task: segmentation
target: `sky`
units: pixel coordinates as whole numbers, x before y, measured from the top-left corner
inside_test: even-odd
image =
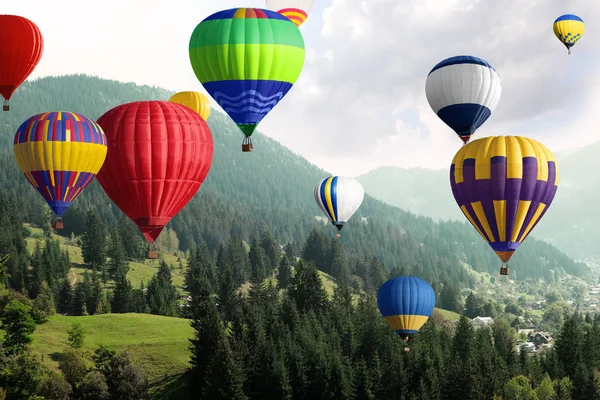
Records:
[[[432,67],[444,58],[465,54],[483,58],[493,65],[500,75],[502,94],[498,107],[472,138],[497,135],[522,135],[538,140],[554,152],[585,145],[600,139],[596,124],[600,98],[600,52],[592,49],[600,49],[600,2],[585,0],[317,0],[312,14],[301,28],[306,45],[306,57],[302,73],[292,89],[259,125],[259,130],[332,174],[356,177],[380,166],[447,168],[462,142],[432,111],[425,96],[425,80]],[[189,37],[197,24],[213,12],[234,7],[265,7],[264,0],[233,1],[229,0],[104,0],[100,2],[65,0],[20,0],[3,3],[2,12],[24,16],[34,21],[43,33],[45,44],[42,60],[29,78],[80,73],[128,82],[157,86],[176,91],[192,90],[207,93],[194,75],[188,56]],[[585,35],[574,47],[572,56],[552,33],[553,20],[565,13],[578,14],[586,23]],[[261,144],[255,139],[255,152]],[[215,110],[221,108],[211,99]]]

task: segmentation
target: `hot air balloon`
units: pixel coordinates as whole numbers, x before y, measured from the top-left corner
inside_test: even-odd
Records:
[[[165,101],[141,101],[120,105],[108,111],[98,119],[98,123],[105,131],[109,144],[106,162],[98,174],[98,181],[108,196],[140,229],[147,241],[151,243],[148,259],[157,257],[153,244],[166,224],[183,208],[196,193],[209,172],[213,155],[213,142],[212,135],[207,124],[197,113],[182,105]]]
[[[416,334],[421,327],[426,323],[434,308],[436,301],[435,293],[431,285],[422,279],[412,276],[399,276],[386,281],[379,289],[377,295],[377,301],[378,307],[382,315],[392,330],[393,330],[404,339],[405,343],[408,342],[409,336]]]
[[[555,157],[544,145],[532,139],[516,136],[498,136],[478,139],[461,148],[454,157],[450,170],[450,181],[454,198],[465,216],[496,253],[502,262],[501,275],[508,275],[508,261],[520,245],[547,211],[554,197],[558,187],[559,173]]]
[[[271,10],[277,12],[286,17],[296,24],[298,27],[304,23],[310,14],[314,4],[314,0],[266,0],[267,7]]]
[[[289,91],[300,75],[303,66],[305,54],[303,38],[297,26],[287,18],[273,11],[254,8],[235,8],[218,12],[208,17],[195,27],[189,43],[189,54],[192,67],[198,79],[207,91],[231,118],[237,125],[245,136],[242,147],[243,152],[252,151],[253,146],[250,138],[259,123]]]
[[[200,93],[191,91],[186,91],[174,94],[169,100],[171,102],[177,103],[188,107],[197,113],[198,113],[206,122],[210,114],[210,104],[208,98],[204,95]]]
[[[360,207],[364,198],[364,190],[361,184],[356,180],[352,178],[335,176],[331,176],[322,180],[315,186],[314,195],[317,204],[330,220],[335,227],[340,231],[344,225]],[[339,232],[335,237],[340,237]]]
[[[43,49],[43,38],[39,29],[33,22],[24,17],[12,15],[0,15],[0,93],[4,99],[3,111],[10,111],[9,101],[16,89],[23,83],[36,67],[42,55]]]
[[[107,140],[102,128],[92,120],[82,115],[70,112],[60,111],[34,115],[23,122],[18,129],[14,137],[14,153],[20,169],[31,184],[42,196],[58,217],[54,228],[63,229],[61,217],[75,199],[93,180],[105,161],[107,150]]]
[[[559,17],[554,21],[553,28],[555,36],[567,47],[569,56],[571,53],[571,47],[583,36],[585,29],[584,21],[578,16],[571,14],[566,14]]]
[[[476,57],[462,55],[449,58],[438,63],[430,72],[426,81],[426,93],[427,99],[432,109],[444,123],[454,130],[463,142],[467,143],[475,132],[490,116],[498,104],[501,94],[501,87],[499,75],[493,67],[486,61]]]

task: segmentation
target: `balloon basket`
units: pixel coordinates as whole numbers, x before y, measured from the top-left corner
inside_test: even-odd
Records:
[[[338,238],[342,237],[341,236],[340,233],[336,233],[335,237]]]
[[[253,149],[253,145],[251,141],[250,137],[245,137],[242,144],[242,152],[251,152]]]
[[[148,250],[147,257],[149,259],[157,259],[158,257],[158,252],[154,250],[150,250],[149,252]]]
[[[60,230],[64,228],[64,225],[61,219],[60,218],[55,222],[54,227],[55,230]]]
[[[404,347],[404,349],[402,349],[406,352],[409,352],[410,350],[410,348],[408,347]]]
[[[10,111],[10,107],[8,101],[5,101],[3,105],[3,111]]]
[[[501,267],[500,271],[500,275],[507,276],[509,275],[509,268],[507,267]]]

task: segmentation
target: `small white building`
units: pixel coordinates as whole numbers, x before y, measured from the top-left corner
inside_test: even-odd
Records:
[[[474,328],[477,328],[490,325],[494,322],[493,318],[489,317],[476,317],[471,321]]]

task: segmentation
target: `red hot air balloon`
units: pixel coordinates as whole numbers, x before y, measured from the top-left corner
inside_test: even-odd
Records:
[[[43,53],[43,37],[38,27],[31,21],[23,17],[12,15],[0,15],[0,93],[4,99],[3,111],[9,111],[9,100],[17,88],[23,83],[36,67]]]
[[[108,146],[106,161],[97,176],[98,181],[108,196],[131,220],[137,224],[147,241],[153,244],[166,224],[183,208],[196,193],[209,172],[213,156],[213,138],[207,123],[196,113],[187,107],[167,101],[142,101],[123,104],[108,111],[97,120],[106,134]],[[156,258],[156,252],[152,249],[148,254],[148,258]]]

